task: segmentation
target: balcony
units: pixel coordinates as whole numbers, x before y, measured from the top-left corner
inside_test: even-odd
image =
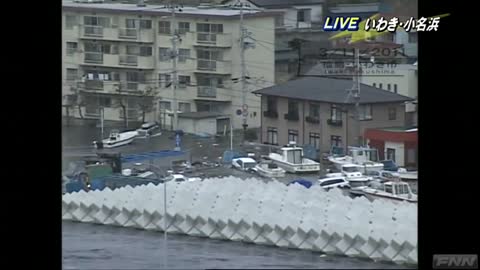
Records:
[[[120,28],[118,31],[118,35],[119,39],[131,39],[135,40],[137,39],[139,35],[138,34],[138,30],[135,28]]]
[[[103,64],[103,54],[98,52],[85,52],[84,55],[84,63],[97,64]]]
[[[198,86],[197,91],[197,97],[216,98],[217,96],[217,92],[215,87],[207,86]]]
[[[293,121],[297,121],[299,120],[299,116],[298,113],[286,113],[288,114],[284,114],[284,119],[286,120]]]
[[[104,35],[104,27],[100,26],[85,25],[84,27],[83,25],[83,36],[86,37],[94,37],[96,38],[105,36]]]
[[[134,55],[120,55],[119,58],[119,65],[130,66],[138,66],[138,56]]]
[[[197,68],[196,72],[203,73],[228,74],[232,73],[231,61],[219,61],[203,59],[199,59],[198,61],[197,59]]]
[[[187,34],[187,38],[193,40],[194,40],[194,46],[201,46],[222,47],[227,48],[232,47],[232,34],[214,33],[192,32],[188,32]]]
[[[327,125],[328,124],[332,126],[342,126],[342,120],[340,119],[328,119],[327,121]]]
[[[263,114],[264,117],[271,118],[278,118],[278,112],[274,111],[264,111]]]
[[[85,82],[81,82],[77,83],[77,87],[80,91],[93,92],[98,92],[100,91],[106,93],[116,93],[118,88],[120,84],[120,82],[116,81],[112,81],[92,80],[86,80]]]
[[[319,124],[320,123],[320,119],[318,117],[306,116],[306,117],[305,121],[309,123],[315,124]]]

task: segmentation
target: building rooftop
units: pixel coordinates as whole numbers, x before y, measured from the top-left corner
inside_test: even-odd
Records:
[[[361,4],[340,4],[334,7],[332,7],[328,10],[332,13],[362,13],[375,12],[379,12],[380,8],[380,3],[363,3]]]
[[[145,15],[158,15],[156,16],[170,15],[171,11],[163,5],[147,5],[144,7],[140,7],[135,4],[111,3],[77,3],[64,1],[61,8],[65,11],[103,12],[108,13],[141,13]],[[181,17],[220,17],[235,18],[240,16],[240,10],[217,7],[190,7],[184,6],[181,10],[176,12],[176,16]],[[277,15],[280,13],[272,11],[244,10],[244,17],[265,17]]]
[[[348,98],[347,89],[351,89],[353,84],[352,80],[348,79],[336,79],[324,77],[304,77],[274,86],[254,91],[252,93],[274,96],[296,99],[341,104],[354,104],[353,98]],[[360,85],[360,103],[363,104],[399,102],[412,101],[412,98],[363,84]]]
[[[275,8],[290,7],[302,5],[309,5],[322,4],[326,1],[324,0],[247,0],[256,6],[266,8]]]

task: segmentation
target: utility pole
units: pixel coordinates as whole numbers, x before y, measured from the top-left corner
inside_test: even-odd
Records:
[[[247,122],[247,118],[248,114],[246,100],[246,90],[247,92],[245,78],[246,77],[245,54],[245,33],[246,29],[244,28],[243,15],[243,3],[239,1],[240,9],[240,37],[241,59],[241,78],[242,96],[242,100],[243,130],[244,132],[243,137],[243,141],[246,141],[246,131],[248,126]]]
[[[176,90],[178,85],[177,68],[177,59],[178,55],[177,44],[176,45],[177,39],[177,31],[175,13],[176,6],[172,3],[170,9],[171,7],[172,25],[173,25],[172,30],[172,36],[171,40],[172,44],[172,53],[171,51],[172,59],[172,83],[171,85],[173,93],[173,105],[172,107],[174,116],[173,125],[173,130],[178,130],[178,103],[176,95]]]
[[[360,73],[359,48],[354,48],[355,65],[355,72],[354,81],[352,89],[352,93],[354,98],[355,104],[355,109],[356,129],[355,129],[357,137],[356,141],[360,147],[362,143],[360,137],[361,139],[360,116],[359,106],[360,96]]]

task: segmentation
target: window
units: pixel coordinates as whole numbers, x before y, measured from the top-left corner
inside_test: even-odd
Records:
[[[67,45],[66,48],[66,54],[69,55],[73,55],[77,50],[77,43],[75,42],[67,42],[66,45]]]
[[[166,87],[170,86],[171,82],[171,75],[169,74],[159,74],[159,85],[165,87]]]
[[[383,87],[382,83],[379,83],[379,88],[382,89],[383,89]]]
[[[408,43],[417,43],[418,37],[418,33],[416,32],[409,32],[408,35]]]
[[[184,112],[189,112],[191,111],[190,104],[191,103],[187,103],[179,102],[179,111]]]
[[[391,84],[387,84],[387,90],[390,91],[391,91]]]
[[[267,141],[269,144],[276,145],[278,144],[278,133],[277,128],[272,127],[268,127],[267,132]]]
[[[308,108],[310,108],[309,115],[311,117],[319,118],[319,104],[317,103],[310,103],[310,107]]]
[[[126,19],[125,22],[125,27],[128,29],[135,29],[136,27],[136,20],[134,19]]]
[[[140,20],[140,28],[143,29],[151,29],[152,27],[152,21],[150,20]]]
[[[309,144],[314,146],[315,148],[319,149],[320,145],[320,134],[318,133],[310,133],[309,136]]]
[[[275,19],[275,25],[276,27],[280,27],[284,25],[284,20],[283,16],[276,16]]]
[[[126,75],[127,82],[131,82],[140,83],[145,81],[145,75],[144,73],[134,72],[127,72]]]
[[[190,31],[190,23],[188,22],[179,22],[178,25],[178,34],[185,34],[185,33]]]
[[[395,149],[389,148],[386,149],[387,155],[387,160],[393,160],[391,161],[396,162],[395,155]]]
[[[342,143],[341,136],[337,136],[333,135],[331,137],[331,146],[341,147],[342,145]]]
[[[126,54],[129,55],[139,55],[140,53],[140,47],[133,45],[127,45],[126,48]]]
[[[105,71],[91,70],[87,70],[86,73],[86,79],[91,80],[95,80],[106,81],[110,80],[110,73]]]
[[[171,57],[170,56],[170,52],[169,48],[159,48],[159,61],[170,61]]]
[[[78,72],[78,70],[76,69],[67,69],[66,72],[66,80],[69,81],[73,81],[77,80]]]
[[[298,103],[297,101],[289,100],[288,103],[288,114],[291,115],[298,116]]]
[[[287,162],[295,164],[301,164],[302,160],[302,152],[299,148],[299,150],[292,150],[287,152]]]
[[[199,76],[197,79],[197,85],[200,86],[221,87],[220,88],[224,87],[223,86],[223,79],[220,77],[207,77]]]
[[[392,193],[392,186],[390,185],[385,185],[385,192]]]
[[[100,97],[99,100],[99,106],[104,107],[111,107],[111,98],[105,97]]]
[[[197,50],[197,57],[198,59],[213,60],[222,60],[223,58],[221,51],[203,50]]]
[[[394,107],[390,107],[388,110],[388,119],[391,120],[396,120],[396,108]]]
[[[143,46],[141,47],[140,48],[140,56],[152,56],[152,47]]]
[[[190,76],[179,75],[178,77],[179,83],[179,88],[184,88],[190,85]]]
[[[397,84],[394,84],[394,93],[398,93],[398,91]]]
[[[159,24],[159,34],[170,34],[171,32],[171,25],[169,21],[160,21]]]
[[[104,17],[85,16],[84,17],[84,24],[90,26],[95,26],[110,27],[110,18]]]
[[[303,10],[298,10],[297,15],[297,21],[300,22],[310,22],[311,9],[301,9]]]
[[[159,109],[163,111],[167,110],[171,110],[171,102],[167,101],[159,101]]]
[[[179,49],[178,54],[178,62],[186,62],[187,59],[190,58],[190,50],[188,49]]]
[[[415,164],[416,162],[416,150],[413,148],[409,148],[407,151],[407,163],[410,164]]]
[[[289,129],[288,132],[288,142],[290,143],[291,141],[298,142],[297,139],[298,141],[298,132],[297,130],[293,130]]]
[[[277,112],[277,101],[276,97],[271,96],[267,96],[267,111],[272,112]]]
[[[364,105],[359,107],[359,114],[360,120],[371,120],[372,118],[372,109],[371,105]]]
[[[65,28],[68,29],[73,29],[74,26],[77,25],[77,17],[73,15],[66,15],[65,18]]]
[[[197,32],[204,33],[223,33],[223,25],[221,24],[209,24],[197,23]]]
[[[331,106],[331,120],[336,121],[341,121],[342,119],[342,113],[340,109],[337,105],[333,104]]]
[[[202,112],[200,111],[215,112],[220,112],[221,108],[218,104],[215,104],[211,102],[198,102],[197,105],[197,111]]]

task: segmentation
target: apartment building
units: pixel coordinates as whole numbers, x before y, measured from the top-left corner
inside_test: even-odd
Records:
[[[99,119],[101,110],[105,120],[122,121],[126,117],[128,121],[155,120],[167,128],[172,126],[174,93],[172,86],[172,47],[173,27],[171,11],[163,6],[107,3],[99,4],[71,3],[64,2],[62,9],[63,86],[64,106],[72,118]],[[264,30],[274,28],[274,12],[244,11],[244,20],[250,39],[246,39],[245,62],[246,72],[247,106],[243,106],[241,81],[240,11],[222,8],[183,7],[176,11],[177,46],[178,52],[177,63],[178,87],[175,92],[179,107],[179,121],[188,118],[194,112],[202,112],[202,116],[228,124],[232,121],[234,128],[241,128],[242,118],[237,112],[247,107],[247,122],[250,127],[260,127],[260,98],[250,92],[272,85],[274,81],[274,31]],[[260,46],[251,46],[255,37],[268,41]]]
[[[356,121],[354,101],[348,97],[347,89],[351,89],[352,85],[351,80],[322,77],[303,77],[278,85],[255,91],[262,96],[262,119],[261,142],[276,145],[284,145],[291,141],[295,141],[299,145],[312,145],[322,152],[328,152],[332,146],[346,147],[358,144],[358,136],[362,137],[366,129],[386,127],[403,127],[405,123],[405,102],[411,100],[411,98],[362,84],[361,89],[359,115],[360,121]]]

